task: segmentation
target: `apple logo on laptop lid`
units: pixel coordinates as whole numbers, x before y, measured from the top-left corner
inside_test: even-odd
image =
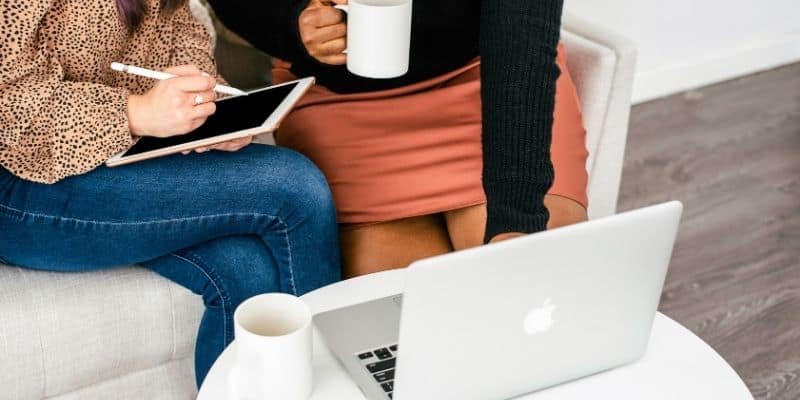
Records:
[[[531,309],[526,315],[523,322],[523,330],[529,335],[533,335],[549,331],[554,324],[553,314],[556,309],[556,305],[551,303],[551,298],[547,298],[544,302],[542,306]]]

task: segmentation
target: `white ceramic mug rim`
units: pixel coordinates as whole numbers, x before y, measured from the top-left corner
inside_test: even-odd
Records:
[[[305,330],[309,327],[313,319],[310,308],[303,300],[296,296],[283,293],[264,293],[266,294],[257,295],[247,299],[238,306],[235,311],[233,317],[234,325],[240,327],[239,331],[250,337],[265,340],[278,340],[292,337]],[[304,311],[303,319],[303,323],[297,328],[287,333],[279,335],[260,335],[250,331],[239,323],[239,318],[242,307],[249,303],[257,301],[265,296],[274,297],[282,297],[300,303]]]
[[[412,3],[412,0],[397,0],[403,2],[399,4],[382,5],[372,4],[365,3],[365,1],[372,1],[370,0],[348,0],[348,4],[344,4],[344,6],[349,6],[355,4],[359,6],[380,9],[386,9],[403,7],[407,6]]]

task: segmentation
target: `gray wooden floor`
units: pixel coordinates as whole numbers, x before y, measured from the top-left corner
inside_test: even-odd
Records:
[[[757,399],[800,400],[800,63],[641,105],[634,107],[621,189],[620,210],[626,210],[670,199],[683,200],[686,209],[661,303],[662,312],[682,323],[714,347],[743,378]]]

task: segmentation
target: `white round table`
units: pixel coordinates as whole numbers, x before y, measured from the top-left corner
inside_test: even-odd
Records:
[[[737,374],[720,355],[690,331],[660,313],[656,316],[647,351],[644,357],[636,363],[516,398],[528,400],[562,400],[596,398],[605,398],[619,400],[702,399],[753,400],[751,393]],[[303,296],[314,314],[345,306],[401,293],[404,285],[404,270],[395,270],[355,278],[322,288]],[[314,389],[310,400],[360,400],[365,398],[328,349],[315,328],[314,335]],[[212,367],[198,395],[198,400],[217,400],[226,398],[229,371],[234,361],[235,341],[224,352]]]

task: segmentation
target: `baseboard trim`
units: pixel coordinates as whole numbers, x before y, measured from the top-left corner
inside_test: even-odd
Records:
[[[694,89],[746,75],[800,61],[800,31],[795,31],[787,34],[727,52],[713,54],[707,57],[648,71],[644,71],[636,74],[633,92],[633,103],[637,104],[684,91]]]

